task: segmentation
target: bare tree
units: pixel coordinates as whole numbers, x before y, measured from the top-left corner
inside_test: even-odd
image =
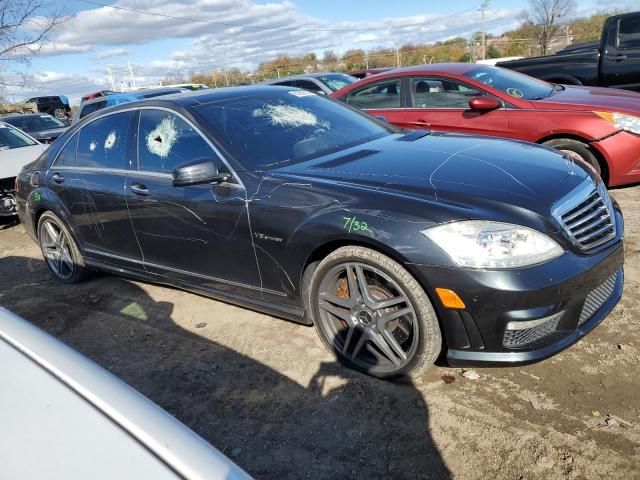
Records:
[[[11,70],[18,64],[28,64],[31,58],[41,50],[44,44],[55,29],[70,18],[61,11],[53,8],[53,5],[42,0],[0,0],[0,86],[17,85],[21,84],[24,77],[22,73]]]
[[[529,0],[530,9],[526,14],[526,19],[536,26],[537,33],[540,52],[542,55],[546,55],[552,42],[553,38],[559,31],[562,23],[575,7],[575,0]]]

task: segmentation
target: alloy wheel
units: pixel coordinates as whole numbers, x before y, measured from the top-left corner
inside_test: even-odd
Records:
[[[51,220],[47,219],[41,223],[40,230],[40,242],[45,259],[52,272],[59,278],[63,280],[68,280],[73,276],[75,269],[75,263],[71,251],[70,242],[66,235],[57,223]]]
[[[334,350],[363,369],[384,373],[393,372],[401,369],[412,360],[418,345],[418,323],[415,310],[407,294],[391,277],[380,270],[364,263],[349,262],[339,264],[329,270],[320,283],[317,301],[322,329],[332,341]]]

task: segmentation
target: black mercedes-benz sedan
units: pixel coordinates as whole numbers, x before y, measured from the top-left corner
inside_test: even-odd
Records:
[[[443,354],[450,364],[521,364],[544,359],[571,345],[598,325],[620,299],[623,285],[623,218],[599,177],[590,168],[548,148],[501,139],[424,131],[405,132],[326,98],[288,87],[250,87],[225,89],[146,100],[98,111],[75,125],[18,176],[18,212],[27,231],[39,243],[50,270],[62,283],[78,282],[95,269],[186,289],[315,326],[322,341],[344,364],[379,377],[417,374]]]

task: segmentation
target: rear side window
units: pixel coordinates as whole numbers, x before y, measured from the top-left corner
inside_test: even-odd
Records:
[[[129,165],[127,153],[127,143],[134,112],[124,112],[105,116],[94,121],[81,129],[78,142],[76,166],[83,167],[119,169],[127,169]]]
[[[360,109],[376,109],[397,108],[401,108],[401,81],[398,79],[384,81],[378,82],[363,89],[350,93],[346,99],[346,103]]]
[[[170,173],[179,165],[200,158],[213,159],[217,157],[207,142],[203,139],[199,133],[180,117],[170,112],[163,110],[144,109],[140,111],[138,143],[138,152],[139,170],[144,171]]]
[[[55,166],[64,166],[71,167],[75,166],[76,160],[76,155],[78,139],[78,133],[76,132],[73,136],[67,143],[64,148],[60,151],[57,158],[55,162]]]
[[[82,107],[82,109],[79,115],[79,118],[82,118],[94,112],[103,108],[105,108],[106,104],[106,100],[101,100],[103,101],[100,101],[88,104]]]
[[[640,15],[639,15],[621,19],[619,25],[619,31],[618,48],[640,48]]]

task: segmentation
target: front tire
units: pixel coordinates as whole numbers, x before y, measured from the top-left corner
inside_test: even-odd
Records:
[[[325,346],[343,363],[352,368],[379,378],[389,378],[403,376],[417,376],[434,363],[441,351],[442,336],[433,306],[424,291],[412,275],[397,262],[378,252],[364,247],[350,246],[337,249],[320,262],[312,275],[309,300],[315,327]]]
[[[62,120],[66,119],[66,111],[64,108],[60,107],[54,109],[54,115],[57,119]]]
[[[83,257],[64,222],[51,212],[44,212],[38,222],[38,238],[45,262],[53,275],[59,282],[70,284],[77,283],[87,278],[88,272],[84,265]]]

